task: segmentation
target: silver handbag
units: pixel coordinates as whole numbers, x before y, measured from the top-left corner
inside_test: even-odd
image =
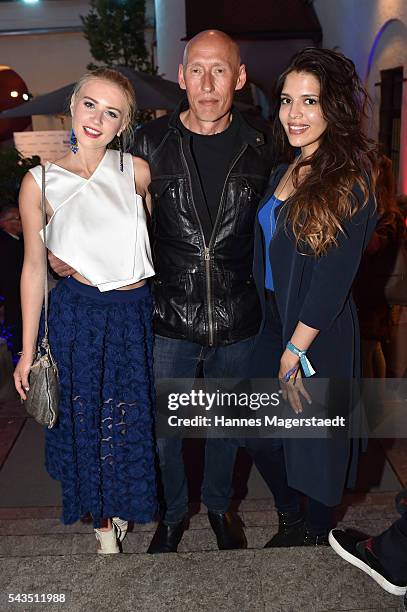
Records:
[[[59,392],[59,379],[57,365],[52,355],[48,339],[48,288],[47,265],[46,226],[45,197],[45,169],[42,165],[42,184],[41,205],[43,225],[43,232],[45,263],[44,298],[44,321],[45,325],[43,338],[38,345],[36,357],[31,367],[29,377],[29,389],[25,403],[26,411],[41,425],[46,426],[50,429],[54,427],[57,421],[58,414]]]

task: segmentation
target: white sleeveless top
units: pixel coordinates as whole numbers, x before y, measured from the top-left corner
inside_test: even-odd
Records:
[[[103,158],[90,178],[86,179],[55,164],[48,162],[45,166],[46,185],[45,190],[47,201],[53,210],[53,214],[46,227],[47,235],[47,246],[52,253],[75,269],[101,291],[106,291],[123,287],[154,275],[142,197],[136,193],[132,156],[124,153],[123,174],[119,168],[119,151],[107,150]],[[41,166],[36,166],[30,170],[41,190]]]

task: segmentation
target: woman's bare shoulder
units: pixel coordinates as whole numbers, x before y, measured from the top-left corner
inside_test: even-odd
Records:
[[[24,175],[24,176],[21,183],[20,189],[20,193],[31,192],[35,193],[39,191],[39,189],[33,173],[29,171]],[[34,168],[32,170],[36,170],[38,167]]]
[[[36,211],[40,210],[41,194],[41,188],[31,172],[27,172],[21,183],[19,194],[19,206],[21,213],[30,214]]]

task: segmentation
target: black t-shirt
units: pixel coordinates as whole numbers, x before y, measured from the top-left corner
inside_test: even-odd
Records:
[[[227,174],[235,151],[235,145],[239,127],[238,122],[235,118],[225,131],[212,135],[203,135],[192,132],[185,127],[179,119],[179,125],[184,135],[189,138],[191,152],[196,165],[199,184],[194,181],[194,173],[191,173],[193,185],[192,185],[194,200],[204,233],[206,244],[209,244],[210,237],[215,223]],[[202,211],[202,206],[206,206],[206,211]]]

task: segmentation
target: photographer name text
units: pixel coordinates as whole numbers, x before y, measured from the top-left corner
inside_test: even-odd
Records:
[[[295,428],[310,428],[312,427],[321,428],[327,427],[346,428],[346,418],[338,416],[331,418],[306,417],[290,418],[286,418],[274,416],[268,416],[248,418],[228,418],[222,415],[217,415],[212,417],[199,415],[189,418],[172,415],[168,417],[168,425],[171,427],[192,427],[203,428],[217,427],[221,428],[250,427],[269,427],[290,429]]]

